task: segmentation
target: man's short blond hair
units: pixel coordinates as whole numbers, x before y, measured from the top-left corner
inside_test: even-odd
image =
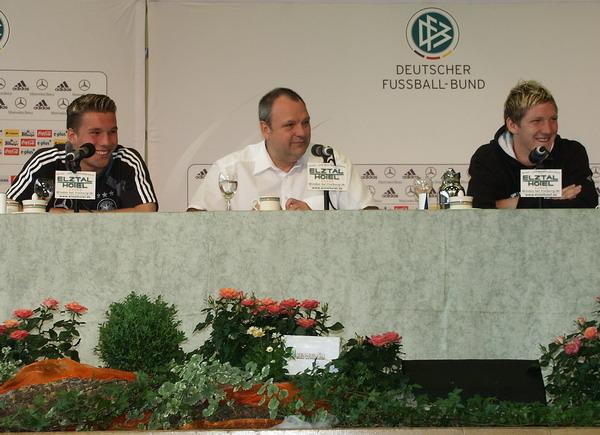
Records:
[[[110,97],[100,94],[85,94],[72,101],[66,110],[67,118],[67,127],[77,131],[81,123],[81,118],[83,114],[88,112],[109,113],[116,113],[116,104]]]
[[[551,102],[558,111],[556,103],[551,93],[542,85],[536,81],[531,80],[527,81],[519,81],[516,86],[512,88],[506,100],[504,107],[504,122],[509,118],[514,122],[518,124],[530,108],[536,105]]]

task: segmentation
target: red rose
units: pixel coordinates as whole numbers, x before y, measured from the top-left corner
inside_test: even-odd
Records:
[[[303,301],[302,300],[301,307],[307,310],[312,310],[317,308],[320,304],[320,302],[316,300],[307,299]]]
[[[298,307],[299,303],[296,299],[292,298],[288,299],[286,299],[281,301],[280,304],[281,307],[286,308],[294,308]]]
[[[54,310],[58,308],[59,303],[56,299],[50,298],[46,298],[42,303],[43,306],[51,310]]]
[[[251,307],[255,305],[256,301],[253,299],[244,299],[241,301],[241,305],[247,307]]]
[[[277,301],[273,300],[275,299],[269,298],[268,297],[266,298],[259,299],[259,301],[262,305],[269,306],[267,305],[277,304]]]
[[[316,321],[314,319],[306,318],[300,318],[296,320],[297,325],[305,329],[308,329],[312,327],[316,324]]]
[[[579,338],[574,338],[573,340],[569,342],[564,345],[564,350],[567,355],[576,355],[579,351],[581,346],[581,342]]]
[[[398,343],[402,337],[395,332],[391,331],[379,335],[375,335],[371,336],[368,340],[369,343],[376,347],[382,347],[388,344],[394,343]]]
[[[18,320],[12,319],[8,319],[10,320],[6,320],[3,324],[7,329],[11,329],[16,328],[19,326],[20,322]]]
[[[76,302],[73,302],[65,304],[65,308],[69,311],[73,312],[77,314],[82,314],[88,311],[88,308]]]
[[[33,311],[28,309],[18,309],[14,311],[14,315],[19,318],[22,319],[26,319],[32,316],[33,315]]]
[[[271,304],[267,306],[267,309],[269,313],[275,315],[280,313],[282,309],[281,309],[280,305],[275,304]]]
[[[598,338],[598,332],[596,327],[591,326],[591,327],[586,328],[583,334],[586,339],[590,340]]]
[[[20,341],[24,340],[29,334],[30,333],[24,330],[17,330],[15,331],[14,331],[8,336],[12,339]]]
[[[2,324],[0,324],[0,335],[5,333],[7,329],[7,327]]]
[[[243,293],[242,291],[238,291],[232,288],[221,288],[219,293],[221,298],[226,299],[242,299],[243,297]]]

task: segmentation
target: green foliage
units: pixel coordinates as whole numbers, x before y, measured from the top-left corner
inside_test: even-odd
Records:
[[[228,288],[223,288],[218,299],[208,298],[208,307],[202,310],[206,318],[196,326],[195,331],[200,331],[210,326],[212,327],[209,339],[193,353],[201,354],[206,359],[214,355],[222,362],[227,362],[236,367],[245,367],[248,362],[256,363],[259,369],[269,365],[271,376],[278,381],[287,375],[285,368],[287,359],[291,354],[291,349],[285,346],[284,335],[321,335],[344,328],[339,322],[328,326],[327,304],[321,306],[319,301],[313,300],[298,301],[294,299],[288,299],[278,302],[269,298],[260,299],[253,296],[245,296],[243,292]]]
[[[21,364],[21,360],[13,360],[10,356],[11,348],[5,347],[0,349],[1,354],[0,365],[0,384],[11,378],[16,373],[18,369]]]
[[[140,411],[145,409],[148,403],[152,401],[155,394],[150,387],[147,377],[139,373],[137,381],[129,383],[124,381],[106,382],[92,389],[84,388],[59,391],[55,394],[38,394],[25,406],[20,406],[7,413],[10,404],[6,399],[6,395],[0,397],[0,431],[27,432],[70,430],[107,430],[117,417],[130,414],[133,419],[140,417]]]
[[[141,371],[153,375],[160,375],[168,372],[170,361],[181,362],[186,356],[180,346],[185,339],[185,334],[178,329],[182,321],[176,320],[177,311],[174,305],[170,306],[159,297],[155,301],[151,301],[146,295],[138,295],[133,291],[123,301],[112,303],[106,313],[107,321],[100,325],[99,334],[99,341],[96,350],[102,360],[108,367],[131,371]]]
[[[542,367],[549,367],[551,371],[546,380],[546,388],[553,401],[560,401],[575,405],[582,404],[588,401],[600,401],[600,341],[598,333],[598,320],[589,321],[580,316],[575,323],[576,327],[576,332],[563,336],[558,337],[546,347],[541,346],[542,354],[540,360]],[[599,316],[600,311],[596,311],[594,315]],[[596,301],[600,303],[600,296]]]
[[[59,310],[58,301],[48,298],[37,308],[32,310],[26,309],[15,310],[14,314],[16,318],[7,320],[0,325],[0,349],[10,349],[4,356],[4,361],[20,361],[20,364],[27,365],[41,359],[50,359],[67,357],[79,362],[79,356],[76,348],[80,341],[79,334],[77,327],[86,323],[79,321],[80,316],[88,309],[75,302],[66,304],[64,310]],[[54,321],[55,314],[66,317]]]
[[[244,369],[232,366],[228,363],[222,363],[213,358],[206,361],[202,359],[200,355],[193,355],[186,363],[172,368],[176,381],[164,383],[159,389],[154,405],[154,411],[149,424],[149,429],[160,429],[177,428],[196,419],[207,418],[215,414],[220,406],[232,406],[230,402],[225,402],[226,396],[226,386],[236,391],[240,389],[248,390],[265,379],[268,374],[268,367],[263,368],[261,372],[256,371],[256,365],[251,363]]]

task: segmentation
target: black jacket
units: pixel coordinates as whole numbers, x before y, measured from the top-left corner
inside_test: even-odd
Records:
[[[472,157],[469,168],[470,180],[468,187],[468,195],[473,196],[473,207],[480,208],[496,208],[495,200],[510,198],[518,195],[520,191],[520,169],[533,169],[526,166],[507,154],[498,143],[498,138],[505,133],[507,127],[503,126],[496,133],[493,140],[488,144],[480,146]],[[575,141],[564,139],[557,135],[553,148],[549,156],[544,162],[544,169],[562,169],[562,184],[563,188],[571,184],[582,185],[582,190],[576,198],[569,200],[542,199],[536,198],[519,198],[517,208],[595,208],[598,203],[598,194],[596,190],[589,164],[587,153],[583,145]]]

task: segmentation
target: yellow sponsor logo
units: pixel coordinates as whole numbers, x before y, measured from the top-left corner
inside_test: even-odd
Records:
[[[55,139],[54,142],[55,145],[62,145],[67,143],[67,140],[65,139]]]
[[[4,131],[4,135],[7,137],[19,137],[21,134],[21,130],[17,129],[5,129]]]

